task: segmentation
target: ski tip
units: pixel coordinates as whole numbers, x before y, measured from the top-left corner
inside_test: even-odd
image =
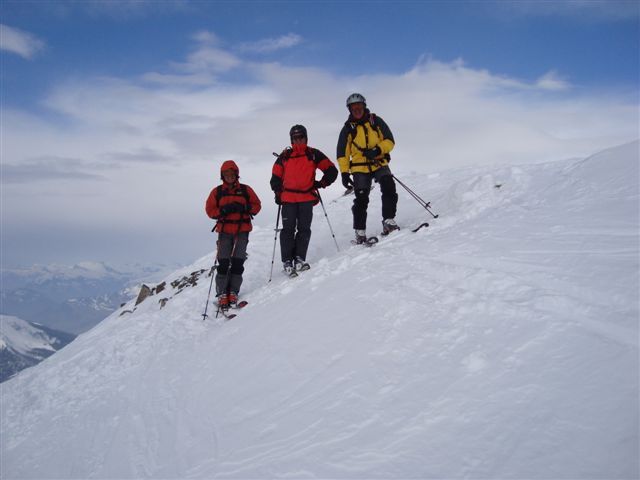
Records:
[[[424,222],[414,229],[411,231],[414,233],[418,232],[421,228],[426,227],[430,226],[429,225],[427,222]]]

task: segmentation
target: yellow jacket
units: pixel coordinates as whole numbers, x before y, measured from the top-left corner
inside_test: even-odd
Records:
[[[388,164],[390,160],[389,154],[396,144],[388,126],[381,117],[370,113],[367,108],[363,119],[356,121],[350,116],[341,131],[338,140],[336,157],[341,173],[371,173]],[[364,156],[363,151],[379,147],[381,153],[371,161]]]

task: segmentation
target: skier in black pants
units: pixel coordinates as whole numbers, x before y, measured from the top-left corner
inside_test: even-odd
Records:
[[[368,110],[364,96],[354,93],[347,98],[346,105],[350,114],[340,133],[337,146],[337,159],[345,188],[354,187],[355,197],[352,209],[355,234],[355,242],[360,244],[367,241],[366,231],[367,211],[370,191],[373,179],[379,183],[382,196],[382,218],[383,236],[399,228],[395,221],[398,197],[394,180],[389,166],[390,158],[389,154],[396,144],[390,129],[383,119]]]
[[[334,164],[320,151],[307,145],[308,138],[306,128],[301,125],[294,125],[290,130],[291,147],[284,150],[278,157],[273,166],[270,184],[275,194],[276,203],[282,204],[282,218],[283,226],[280,236],[281,256],[285,273],[291,276],[296,276],[298,271],[306,270],[311,268],[306,261],[306,257],[311,234],[311,226],[313,215],[313,208],[319,201],[317,190],[328,186],[335,181],[338,172]],[[324,173],[320,181],[315,180],[315,175],[317,168]]]

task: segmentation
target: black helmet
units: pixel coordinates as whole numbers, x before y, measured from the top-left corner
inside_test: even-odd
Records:
[[[346,103],[347,108],[349,108],[351,104],[358,103],[362,103],[366,105],[366,100],[364,96],[358,93],[353,93],[347,98]]]
[[[293,142],[293,137],[296,136],[304,136],[305,139],[309,138],[308,137],[306,128],[302,125],[297,124],[290,128],[290,138]]]

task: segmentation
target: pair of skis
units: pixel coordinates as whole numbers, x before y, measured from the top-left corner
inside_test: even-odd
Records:
[[[371,247],[375,245],[379,242],[379,238],[376,236],[372,236],[367,238],[364,242],[359,243],[355,240],[351,240],[352,245],[361,245],[367,247]],[[411,231],[415,233],[424,227],[428,227],[429,225],[426,221]],[[384,232],[380,235],[386,236],[390,234],[391,232],[385,234]]]
[[[238,315],[235,313],[229,313],[229,310],[239,310],[243,308],[248,305],[248,301],[243,300],[239,302],[233,307],[229,308],[230,307],[224,308],[218,307],[216,315],[216,319],[221,314],[227,321],[233,319]]]

